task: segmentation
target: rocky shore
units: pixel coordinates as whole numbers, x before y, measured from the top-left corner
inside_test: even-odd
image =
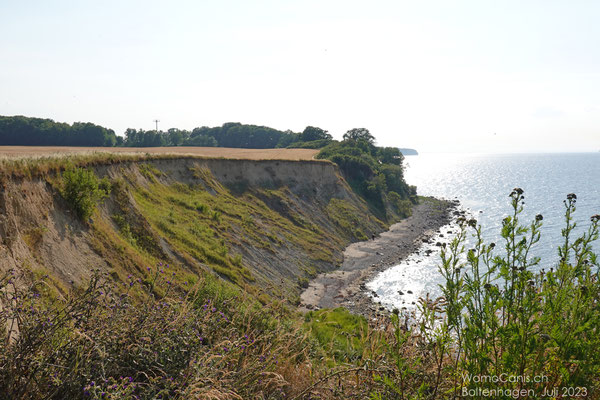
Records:
[[[302,293],[300,309],[306,311],[322,308],[344,307],[354,313],[370,316],[384,311],[380,306],[372,301],[365,284],[381,271],[399,263],[410,255],[418,251],[423,244],[431,243],[432,237],[439,231],[442,226],[449,224],[454,216],[459,215],[462,211],[458,210],[459,204],[457,200],[451,201],[428,198],[423,198],[419,205],[414,206],[410,217],[391,226],[389,230],[372,240],[354,243],[347,247],[344,252],[344,260],[340,268],[332,272],[321,274],[311,281],[308,288]]]

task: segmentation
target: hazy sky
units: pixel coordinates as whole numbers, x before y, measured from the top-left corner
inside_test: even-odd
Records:
[[[313,1],[309,0],[291,1],[202,1],[16,1],[0,0],[0,115],[21,115],[51,118],[61,122],[90,121],[113,129],[121,135],[127,127],[152,129],[157,118],[161,129],[220,125],[225,122],[242,122],[300,131],[307,125],[320,126],[339,138],[349,128],[366,127],[376,136],[379,145],[413,147],[423,151],[600,151],[600,1],[448,1]]]

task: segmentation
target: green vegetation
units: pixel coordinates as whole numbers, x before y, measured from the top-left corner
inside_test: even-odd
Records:
[[[99,180],[92,170],[81,168],[68,168],[62,175],[62,181],[61,194],[74,210],[81,219],[85,221],[91,217],[96,207],[97,203],[106,197],[111,192],[110,184],[107,179]]]
[[[0,296],[3,306],[0,322],[0,394],[7,399],[154,399],[226,398],[231,399],[264,398],[279,399],[289,390],[288,382],[296,372],[286,371],[281,366],[291,367],[291,360],[301,365],[308,360],[314,347],[303,337],[298,329],[280,321],[276,305],[264,307],[224,284],[209,278],[202,278],[188,288],[176,287],[171,283],[171,272],[168,266],[160,265],[153,269],[150,282],[129,278],[123,291],[110,284],[110,279],[96,273],[88,286],[50,302],[45,301],[48,279],[42,276],[27,287],[15,286],[15,280],[24,278],[11,273],[0,278]],[[158,297],[154,294],[153,286],[160,286],[165,295]],[[307,365],[299,372],[308,378],[310,372]],[[136,292],[142,295],[143,301],[138,300]]]
[[[21,116],[0,116],[0,145],[49,146],[73,146],[106,147],[118,146],[137,147],[184,146],[247,148],[261,149],[289,147],[318,148],[323,147],[332,140],[331,135],[319,128],[310,126],[300,133],[289,131],[282,131],[268,127],[237,123],[226,123],[219,127],[197,127],[190,131],[173,128],[163,131],[128,128],[124,133],[124,138],[116,135],[114,131],[91,123],[77,122],[71,125],[54,121],[50,119],[32,118]]]
[[[322,148],[331,143],[331,140],[327,139],[321,139],[319,140],[310,141],[304,142],[300,142],[302,141],[295,142],[287,146],[287,148],[301,148],[314,149],[318,149]]]
[[[585,387],[591,398],[595,396],[590,391],[598,386],[600,374],[600,290],[598,258],[591,250],[591,242],[598,240],[600,215],[593,216],[588,231],[573,239],[576,196],[570,193],[565,202],[565,228],[561,231],[565,241],[558,250],[560,261],[553,267],[535,272],[542,260],[529,254],[539,240],[543,216],[538,214],[528,225],[521,224],[520,215],[523,209],[523,191],[517,187],[511,193],[512,213],[502,221],[503,255],[494,255],[495,243],[485,244],[475,220],[466,221],[462,232],[442,254],[441,272],[446,281],[443,291],[446,302],[442,309],[444,318],[438,332],[439,351],[445,354],[463,375],[493,375],[504,373],[510,376],[546,376],[549,380],[543,383],[529,382],[504,386],[539,390],[543,387]],[[471,228],[477,241],[475,247],[465,252],[463,246],[466,226]],[[498,387],[492,383],[461,382],[467,389]],[[435,310],[427,309],[424,313],[435,319]]]
[[[368,238],[361,228],[362,225],[361,220],[363,218],[357,209],[347,201],[340,199],[332,198],[329,202],[326,208],[328,217],[334,221],[341,229],[340,232],[350,237],[353,237],[359,240],[368,240]]]
[[[378,147],[374,145],[374,139],[367,129],[361,128],[348,131],[344,136],[345,140],[341,142],[334,141],[322,149],[317,156],[318,159],[327,159],[337,164],[348,182],[355,192],[362,196],[369,204],[374,212],[383,219],[389,219],[387,214],[389,210],[396,213],[400,216],[405,217],[411,213],[407,209],[408,204],[398,201],[408,199],[413,203],[417,203],[416,188],[407,184],[404,180],[402,163],[404,158],[397,148],[389,147]]]
[[[288,148],[307,148],[316,149],[324,147],[332,141],[332,137],[327,131],[317,127],[309,126],[304,129],[304,131],[297,136],[296,141],[292,143],[287,145]]]
[[[57,123],[50,119],[32,118],[21,116],[0,116],[0,145],[52,146],[114,146],[120,143],[120,138],[116,136],[114,131],[91,123],[87,123],[77,122],[72,125],[64,123]]]
[[[194,167],[189,171],[197,178],[197,184],[184,185],[179,183],[169,184],[160,183],[154,176],[147,186],[134,187],[132,194],[137,206],[154,231],[165,239],[176,250],[194,260],[206,264],[221,276],[241,286],[253,282],[257,279],[244,264],[243,258],[239,251],[244,248],[260,249],[273,254],[277,248],[293,243],[302,249],[306,257],[295,261],[299,269],[308,268],[314,265],[331,262],[334,248],[340,239],[319,229],[285,204],[290,195],[277,190],[259,189],[234,195],[229,189],[221,185],[206,168]],[[145,168],[146,173],[151,174],[151,169]]]
[[[275,148],[288,147],[319,148],[324,146],[333,139],[326,131],[316,127],[309,126],[301,133],[295,133],[291,131],[280,131],[269,127],[235,123],[226,123],[219,127],[199,127],[190,131],[171,128],[167,132],[157,131],[148,131],[132,129],[126,129],[124,145],[135,147],[164,146],[194,146],[217,147],[246,148]]]
[[[365,318],[361,316],[354,315],[343,308],[337,308],[332,310],[327,310],[311,311],[306,314],[305,319],[305,327],[324,349],[328,355],[332,357],[333,362],[328,365],[333,366],[337,363],[342,363],[355,362],[361,359],[365,350],[368,346],[367,339],[369,332],[368,324]]]

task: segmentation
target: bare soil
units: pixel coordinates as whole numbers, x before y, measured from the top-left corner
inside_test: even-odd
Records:
[[[0,156],[9,157],[21,157],[44,156],[79,153],[107,152],[112,153],[172,154],[189,155],[219,158],[262,160],[312,160],[319,150],[311,149],[257,149],[235,148],[209,147],[149,147],[145,148],[129,147],[79,147],[45,146],[0,146]]]

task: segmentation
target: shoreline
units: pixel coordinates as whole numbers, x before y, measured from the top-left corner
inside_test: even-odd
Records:
[[[374,301],[369,295],[370,291],[365,286],[367,282],[373,279],[376,274],[398,264],[412,254],[416,253],[423,244],[430,243],[433,236],[440,232],[440,228],[450,223],[458,211],[459,204],[458,200],[444,200],[427,197],[421,199],[420,203],[412,208],[412,216],[390,226],[389,230],[382,233],[373,240],[352,243],[344,251],[344,259],[342,265],[334,271],[320,274],[309,282],[309,286],[302,292],[299,310],[303,312],[324,308],[332,308],[343,307],[353,313],[370,317],[386,310]]]

